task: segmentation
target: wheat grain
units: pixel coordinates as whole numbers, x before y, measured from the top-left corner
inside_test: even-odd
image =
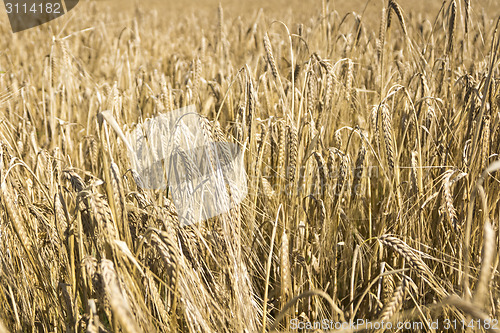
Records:
[[[399,21],[402,29],[405,36],[409,35],[408,34],[404,18],[402,9],[399,4],[395,1],[393,0],[389,0],[389,8],[392,9],[398,18]],[[388,27],[390,24],[390,18],[388,18],[387,23],[388,21]]]
[[[483,234],[483,244],[481,266],[478,282],[475,291],[473,301],[476,305],[486,308],[488,307],[483,303],[489,298],[490,290],[490,285],[492,274],[492,270],[491,269],[496,250],[495,249],[496,246],[495,241],[495,233],[491,224],[488,220],[484,225]]]
[[[14,209],[17,205],[15,204],[12,195],[5,181],[1,183],[0,188],[1,197],[2,199],[4,208],[8,215],[13,228],[21,244],[26,251],[30,252],[32,248],[32,243],[27,231],[23,222],[24,220],[19,213],[18,209]]]
[[[290,183],[294,182],[296,170],[298,153],[298,136],[297,131],[294,125],[287,125],[287,166],[286,170],[287,172],[286,177]]]
[[[469,30],[470,11],[471,7],[470,2],[472,0],[464,0],[465,4],[465,33],[468,34]]]
[[[280,268],[281,272],[280,276],[281,280],[280,283],[281,287],[281,291],[282,303],[285,304],[293,293],[292,289],[290,264],[289,257],[289,242],[287,234],[284,228],[281,239],[280,256]]]
[[[392,274],[388,274],[383,276],[382,283],[383,287],[382,292],[382,302],[384,306],[388,306],[391,301],[393,295],[395,295],[394,291],[395,283]]]
[[[448,31],[448,42],[446,50],[446,52],[449,56],[453,50],[453,44],[455,32],[456,18],[456,10],[457,12],[456,4],[456,0],[453,0],[450,5],[450,13]]]
[[[379,29],[379,33],[376,46],[378,60],[381,61],[383,50],[385,43],[385,38],[387,26],[387,13],[386,8],[382,8],[382,11],[380,24]]]
[[[409,247],[406,243],[395,237],[388,235],[384,235],[378,238],[384,245],[388,246],[405,258],[410,266],[416,269],[422,273],[427,274],[429,270],[426,264],[422,260],[414,251],[411,247]]]
[[[366,149],[365,145],[363,141],[363,135],[361,144],[355,163],[355,167],[353,173],[354,177],[353,178],[351,194],[351,202],[357,196],[358,196],[360,190],[359,188],[361,180],[363,173],[365,157],[366,153]]]
[[[271,69],[271,71],[275,79],[278,79],[279,75],[275,59],[272,50],[271,41],[270,43],[269,37],[267,33],[265,33],[264,38],[264,46],[267,58],[268,63]]]
[[[126,332],[142,332],[142,330],[135,321],[128,303],[125,299],[119,285],[116,272],[112,261],[103,258],[100,263],[101,274],[107,297],[109,298],[110,305],[113,311],[113,315],[117,317],[121,327]]]
[[[486,115],[483,120],[483,124],[481,142],[481,161],[480,159],[481,165],[481,169],[483,170],[487,167],[490,154],[490,116]]]
[[[384,307],[380,315],[380,322],[386,322],[390,320],[397,312],[401,306],[404,300],[407,288],[406,277],[403,275],[400,282],[396,288],[390,300]]]
[[[82,178],[76,173],[70,170],[64,170],[63,173],[70,182],[72,187],[74,191],[79,192],[83,190],[86,186]]]
[[[457,217],[456,210],[453,203],[453,196],[451,190],[451,177],[454,173],[454,170],[447,170],[443,176],[443,194],[445,202],[445,206],[448,222],[455,228],[457,224]]]
[[[391,115],[388,107],[384,103],[380,106],[382,118],[382,129],[386,152],[387,162],[391,170],[395,169],[394,168],[394,155],[395,157],[394,148],[393,137],[392,124]]]

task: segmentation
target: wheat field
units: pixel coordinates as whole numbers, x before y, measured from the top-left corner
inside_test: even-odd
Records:
[[[498,13],[471,0],[447,0],[421,12],[394,0],[372,2],[368,8],[361,1],[355,12],[337,10],[333,1],[324,0],[305,5],[299,14],[286,7],[260,11],[256,5],[240,16],[210,3],[181,17],[137,3],[127,10],[106,9],[102,2],[83,1],[66,16],[34,29],[12,35],[6,17],[1,19],[0,88],[0,332],[292,332],[355,331],[448,332],[500,330],[499,224],[500,220],[500,90]],[[149,189],[134,166],[121,133],[148,120],[189,105],[197,109],[202,137],[240,147],[248,191],[243,200],[218,216],[186,226],[169,189]],[[191,153],[179,150],[179,170],[194,178]],[[209,164],[218,162],[218,157],[211,154]],[[220,188],[231,188],[223,179]]]

